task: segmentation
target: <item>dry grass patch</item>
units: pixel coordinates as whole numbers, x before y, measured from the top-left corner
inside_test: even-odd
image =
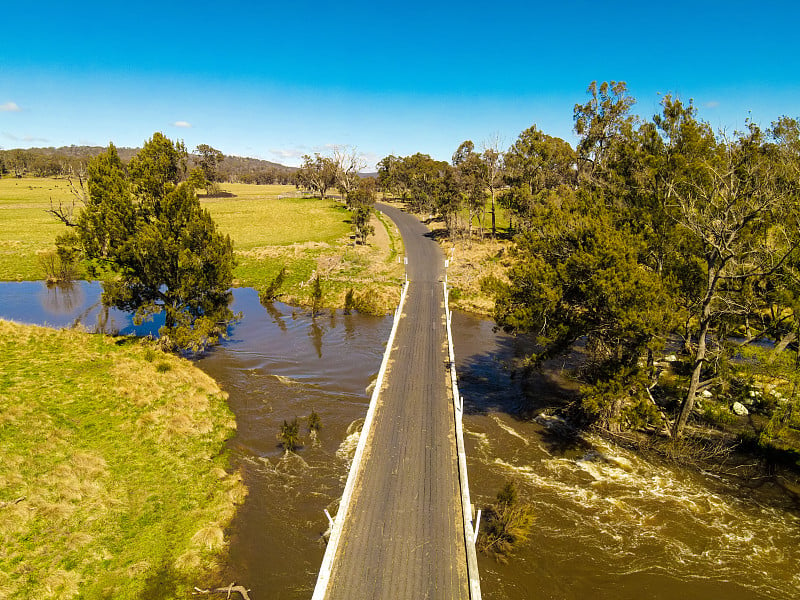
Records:
[[[152,581],[166,582],[167,597],[183,596],[196,584],[216,583],[213,568],[226,542],[215,532],[209,544],[208,531],[222,532],[245,493],[240,477],[226,473],[225,442],[234,432],[235,422],[216,383],[185,360],[163,354],[141,342],[20,325],[0,320],[0,416],[0,453],[3,463],[0,486],[0,595],[5,598],[120,598],[161,597],[152,593]],[[166,371],[157,370],[162,361],[171,367]]]

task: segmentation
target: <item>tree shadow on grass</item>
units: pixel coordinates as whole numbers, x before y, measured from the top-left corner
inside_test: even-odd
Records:
[[[149,575],[145,581],[144,589],[138,595],[139,600],[168,600],[174,598],[181,597],[181,593],[185,591],[189,584],[185,577],[179,573],[169,561],[162,563],[160,567]]]

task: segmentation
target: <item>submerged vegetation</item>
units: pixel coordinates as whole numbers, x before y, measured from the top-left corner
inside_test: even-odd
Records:
[[[500,562],[506,562],[515,549],[525,542],[529,540],[535,518],[533,507],[522,500],[519,496],[515,482],[509,482],[498,493],[494,502],[484,512],[484,524],[481,528],[477,544],[478,548]]]
[[[0,477],[0,596],[11,599],[46,598],[169,598],[188,595],[194,585],[218,584],[219,559],[226,546],[224,531],[246,492],[237,474],[227,473],[226,440],[234,434],[235,423],[223,393],[212,380],[187,361],[160,351],[147,342],[34,327],[0,321],[0,352],[4,358],[0,382],[0,450],[4,464]]]

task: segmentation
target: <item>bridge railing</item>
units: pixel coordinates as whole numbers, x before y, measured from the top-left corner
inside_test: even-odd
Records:
[[[480,582],[477,563],[476,545],[480,516],[480,510],[473,522],[473,511],[470,497],[464,441],[462,420],[463,414],[463,400],[458,391],[454,352],[451,328],[451,314],[449,307],[447,282],[445,277],[443,284],[444,301],[452,393],[454,407],[456,438],[464,533],[467,556],[467,564],[470,594],[470,600],[481,600]]]

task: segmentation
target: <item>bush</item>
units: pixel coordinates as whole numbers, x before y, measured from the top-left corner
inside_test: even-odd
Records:
[[[300,447],[299,426],[296,416],[291,422],[284,421],[278,436],[282,446],[287,452],[295,452]]]
[[[308,428],[309,432],[318,432],[321,428],[321,419],[319,415],[312,409],[311,413],[308,418]]]
[[[716,426],[730,425],[736,422],[736,416],[726,407],[709,400],[702,400],[702,418],[709,423]]]
[[[532,506],[520,501],[517,489],[513,482],[508,482],[496,497],[496,502],[489,506],[484,512],[486,524],[479,533],[478,547],[482,551],[492,556],[499,562],[506,562],[515,547],[529,539],[535,517]]]
[[[73,258],[62,252],[49,251],[39,256],[39,262],[45,272],[45,276],[47,283],[68,283],[77,278],[77,267]]]

